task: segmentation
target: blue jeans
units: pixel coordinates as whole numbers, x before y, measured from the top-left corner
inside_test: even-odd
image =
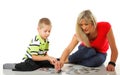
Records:
[[[89,67],[97,67],[103,64],[106,59],[106,55],[108,54],[104,53],[96,52],[97,51],[93,48],[89,48],[82,45],[80,45],[79,47],[78,45],[78,50],[74,53],[68,57],[68,61],[73,64],[77,64]]]

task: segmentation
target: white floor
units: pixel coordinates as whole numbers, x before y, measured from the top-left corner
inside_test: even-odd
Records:
[[[42,70],[44,69],[39,69],[35,71],[27,72],[14,71],[10,70],[3,70],[3,73],[1,74],[6,75],[120,75],[120,71],[119,73],[120,69],[119,67],[119,69],[117,68],[118,69],[114,72],[108,72],[105,70],[105,66],[103,65],[99,67],[95,68],[92,68],[88,67],[90,68],[87,67],[70,64],[65,64],[63,68],[62,67],[62,72],[60,73],[56,73],[54,69],[49,69],[45,70],[47,69]]]
[[[116,69],[114,72],[110,72],[106,71],[106,69],[105,68],[109,60],[110,56],[110,54],[108,54],[108,56],[104,64],[105,65],[99,66],[101,67],[92,68],[88,68],[83,66],[70,64],[65,64],[63,68],[62,67],[62,72],[60,73],[56,73],[54,69],[50,69],[46,70],[42,71],[44,70],[39,69],[35,71],[27,72],[23,72],[8,70],[2,69],[3,67],[3,65],[2,67],[3,63],[7,63],[0,57],[1,61],[0,59],[0,75],[120,75],[120,63],[119,59],[120,61],[120,56],[118,57],[118,61],[117,59],[115,70]]]
[[[44,71],[40,69],[36,70],[37,71],[25,72],[16,71],[1,69],[4,67],[2,65],[8,61],[2,60],[4,59],[0,57],[1,61],[0,62],[0,75],[120,75],[120,63],[119,59],[120,61],[120,57],[119,55],[117,60],[115,69],[117,69],[113,72],[110,72],[106,71],[106,69],[105,68],[108,63],[110,58],[110,54],[108,54],[107,58],[104,64],[105,65],[103,65],[99,67],[94,68],[90,68],[78,65],[69,64],[65,64],[63,68],[62,67],[62,72],[60,73],[56,73],[54,69],[52,69],[44,70]],[[7,62],[10,63],[12,62]]]

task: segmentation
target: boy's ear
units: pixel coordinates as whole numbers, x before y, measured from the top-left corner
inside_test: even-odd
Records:
[[[40,29],[38,26],[37,28],[38,32]]]

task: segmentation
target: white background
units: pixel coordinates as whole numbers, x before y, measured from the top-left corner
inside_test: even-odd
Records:
[[[52,29],[51,34],[49,38],[50,42],[50,48],[49,55],[56,57],[60,57],[61,54],[65,48],[69,43],[73,36],[75,32],[75,26],[77,17],[80,12],[86,9],[90,9],[96,17],[97,21],[107,21],[111,23],[115,37],[118,50],[120,49],[120,28],[119,30],[120,24],[120,17],[119,0],[0,0],[0,64],[2,69],[2,63],[20,62],[23,56],[32,37],[36,34],[37,34],[37,26],[39,19],[43,17],[47,17],[51,20],[53,28],[52,26]],[[110,53],[108,50],[108,58],[110,54]],[[118,62],[120,58],[119,57],[117,62]],[[77,49],[76,47],[75,51]]]

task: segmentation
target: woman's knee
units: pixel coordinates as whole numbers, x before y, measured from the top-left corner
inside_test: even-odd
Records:
[[[105,62],[106,58],[106,54],[96,54],[98,55],[94,56],[82,61],[83,62],[79,62],[78,64],[89,67],[96,67],[100,66]]]

